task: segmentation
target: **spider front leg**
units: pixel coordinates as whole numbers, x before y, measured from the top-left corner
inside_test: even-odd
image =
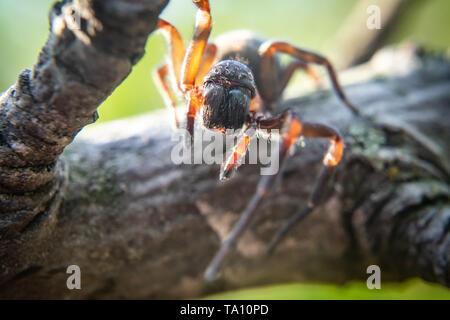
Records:
[[[244,132],[237,143],[233,148],[232,153],[227,160],[221,167],[220,176],[220,180],[224,181],[230,178],[240,164],[242,160],[245,156],[250,142],[251,137],[255,134],[256,126],[256,122],[253,122],[244,129]]]
[[[202,57],[211,31],[211,23],[210,6],[208,0],[193,0],[194,4],[198,7],[196,18],[195,28],[193,37],[188,46],[181,70],[181,86],[184,91],[188,91],[194,87],[196,78],[201,62]]]
[[[217,49],[218,50],[216,45],[212,43],[208,43],[205,48],[201,61],[196,77],[195,82],[195,86],[202,86],[204,78],[213,65],[215,61],[217,53]]]
[[[169,62],[159,67],[153,74],[153,78],[156,85],[162,96],[167,107],[173,111],[175,127],[179,128],[179,123],[175,107],[175,96],[170,87],[167,81],[167,76],[172,75],[175,79],[177,88],[181,91],[180,80],[180,71],[185,53],[184,45],[178,30],[168,22],[162,19],[159,19],[158,30],[161,30],[166,39],[169,47]]]
[[[202,93],[200,89],[203,84],[203,79],[210,69],[213,64],[216,57],[217,47],[213,44],[207,44],[202,57],[201,62],[198,68],[195,81],[194,82],[194,87],[189,91],[188,104],[188,110],[186,123],[186,127],[189,134],[186,138],[185,144],[188,146],[192,144],[194,137],[194,130],[195,118],[203,103]]]
[[[291,56],[298,59],[303,62],[308,63],[314,63],[326,67],[333,87],[340,100],[348,107],[353,114],[359,115],[359,111],[347,98],[339,82],[335,71],[331,63],[324,57],[319,54],[296,47],[286,42],[276,41],[270,41],[270,40],[263,43],[259,48],[259,53],[261,57],[261,74],[274,74],[274,66],[275,68],[274,56],[277,52],[289,54]],[[264,89],[277,87],[276,80],[268,76],[263,82]]]
[[[175,128],[179,128],[179,121],[177,115],[175,103],[175,97],[168,84],[166,80],[169,73],[169,64],[164,64],[157,69],[153,74],[153,78],[156,85],[161,94],[166,105],[169,109],[173,111],[174,122]]]
[[[187,130],[185,138],[185,146],[190,147],[194,140],[194,129],[195,119],[199,110],[203,104],[203,98],[202,93],[199,87],[195,87],[188,91],[187,95],[188,103],[188,107],[186,127]]]
[[[227,238],[223,243],[205,272],[205,281],[213,281],[217,273],[221,268],[228,255],[250,223],[253,217],[257,212],[263,201],[267,196],[275,180],[276,174],[272,175],[266,175],[261,178],[258,184],[257,189],[246,208],[235,225]],[[276,129],[281,128],[282,144],[279,154],[279,163],[282,164],[291,146],[300,135],[302,130],[302,125],[300,121],[297,117],[293,117],[293,113],[289,111],[278,117],[260,121],[253,125],[265,129]],[[235,169],[234,164],[238,162],[239,157],[244,157],[248,143],[245,133],[244,136],[237,145],[234,152],[225,164],[221,176],[228,176]],[[238,146],[240,145],[245,146],[245,149]]]
[[[310,198],[310,202],[307,206],[313,208],[318,202],[319,196],[334,167],[338,164],[342,156],[343,150],[343,141],[339,133],[334,129],[324,125],[306,122],[302,123],[298,116],[292,110],[287,110],[278,116],[258,121],[257,128],[271,130],[276,129],[280,129],[281,139],[281,145],[279,155],[279,162],[281,167],[288,154],[290,148],[300,136],[320,138],[325,138],[329,139],[331,143],[328,151],[323,160],[325,168],[321,172],[318,183],[319,187],[315,187]],[[273,185],[275,180],[276,174],[263,176],[258,184],[256,192],[252,198],[228,237],[223,243],[205,272],[205,280],[212,281],[223,264],[230,252],[251,222],[252,219],[260,208],[263,201],[267,196]]]
[[[211,65],[215,57],[216,49],[215,45],[209,45],[204,53],[211,29],[211,20],[209,2],[208,0],[192,0],[198,9],[193,39],[190,42],[186,51],[178,30],[168,22],[162,19],[159,20],[158,29],[163,31],[169,45],[169,53],[170,57],[169,62],[170,66],[163,66],[158,69],[155,79],[158,86],[167,105],[174,109],[174,96],[170,91],[165,79],[170,67],[175,78],[178,88],[185,96],[188,102],[188,108],[186,124],[190,138],[186,141],[188,145],[194,139],[193,134],[194,124],[196,115],[201,106],[202,102],[201,88],[196,86],[196,79],[198,79],[198,74],[205,74],[204,69]],[[178,124],[178,119],[174,121]]]
[[[193,38],[190,42],[181,68],[181,88],[187,96],[189,105],[187,115],[187,130],[190,136],[191,142],[193,139],[195,118],[200,108],[201,104],[199,96],[199,90],[195,85],[196,78],[201,64],[203,55],[211,30],[211,19],[209,1],[207,0],[193,0],[194,3],[198,8],[194,33]]]

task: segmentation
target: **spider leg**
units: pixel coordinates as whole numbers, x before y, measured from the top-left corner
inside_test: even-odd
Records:
[[[203,104],[201,92],[198,88],[202,87],[204,78],[212,66],[215,60],[217,51],[217,45],[210,43],[207,44],[202,57],[196,76],[194,89],[192,89],[190,94],[189,101],[189,105],[187,117],[187,130],[190,135],[190,142],[187,138],[186,145],[192,144],[193,139],[193,132],[195,121],[196,116],[202,105]]]
[[[282,142],[279,155],[279,162],[281,166],[288,155],[289,150],[299,136],[326,138],[330,140],[331,144],[324,158],[325,173],[319,176],[319,180],[327,178],[331,173],[332,169],[328,169],[335,166],[339,163],[342,156],[343,148],[343,142],[341,137],[338,132],[334,129],[325,125],[310,123],[302,123],[298,116],[291,110],[287,110],[276,117],[260,120],[258,122],[258,128],[263,129],[280,129]],[[212,281],[223,264],[229,254],[250,223],[252,219],[260,207],[263,201],[267,196],[275,180],[276,174],[263,176],[258,184],[256,192],[252,198],[228,237],[223,243],[205,272],[205,277],[206,281]],[[321,190],[319,187],[311,198],[316,202]],[[321,185],[325,183],[318,183]]]
[[[191,145],[194,137],[194,134],[193,130],[197,113],[200,109],[203,103],[203,100],[200,88],[202,87],[204,78],[212,66],[215,60],[217,51],[217,45],[210,43],[207,44],[205,49],[196,75],[195,84],[194,88],[190,90],[189,97],[189,103],[187,118],[187,131],[190,133],[186,140],[186,145]]]
[[[281,95],[287,86],[288,83],[292,77],[296,70],[300,69],[304,70],[313,81],[316,88],[318,88],[320,84],[320,78],[316,71],[309,65],[299,60],[295,59],[295,60],[288,64],[281,74],[280,78],[280,82],[279,95]]]
[[[193,89],[189,90],[188,95],[188,108],[186,126],[187,131],[185,138],[185,146],[190,147],[194,140],[194,129],[195,119],[198,112],[203,104],[203,100],[202,93],[199,89],[199,87],[194,87]]]
[[[279,74],[274,54],[261,61],[264,66],[262,66],[261,73],[263,74],[261,82],[261,93],[266,104],[270,109],[282,94],[293,75],[298,69],[304,70],[313,80],[315,87],[319,87],[320,81],[319,76],[311,66],[301,60],[295,59],[288,64]]]
[[[174,116],[175,127],[179,128],[179,123],[175,107],[175,97],[166,80],[167,75],[171,72],[175,79],[177,87],[181,92],[180,79],[180,72],[185,52],[183,41],[177,29],[168,22],[162,19],[159,19],[158,29],[161,30],[167,41],[169,48],[169,54],[170,58],[168,63],[161,66],[153,73],[153,78],[156,85],[162,96],[166,106],[173,110]]]
[[[170,57],[169,62],[171,65],[171,69],[175,77],[176,84],[181,91],[180,72],[185,54],[185,50],[183,42],[181,37],[177,29],[172,25],[168,22],[162,19],[159,19],[158,29],[161,30],[167,41],[169,48],[169,53]]]
[[[166,77],[169,72],[169,64],[164,64],[157,69],[153,74],[154,82],[156,83],[157,87],[160,92],[167,107],[173,111],[175,128],[179,128],[179,123],[175,106],[175,99],[174,95],[166,81]]]
[[[323,166],[316,181],[312,191],[308,199],[307,206],[303,208],[293,215],[277,233],[272,240],[268,247],[267,252],[268,255],[271,255],[281,241],[292,227],[305,218],[309,214],[313,211],[320,201],[320,197],[326,189],[328,181],[334,171],[335,167],[331,166]]]
[[[229,179],[236,170],[239,165],[241,164],[242,160],[245,156],[248,148],[251,137],[254,135],[256,127],[256,123],[252,123],[245,129],[242,136],[233,148],[233,152],[232,153],[227,160],[221,167],[220,176],[220,180],[225,180]]]
[[[208,43],[205,48],[198,71],[196,76],[195,83],[196,86],[202,86],[204,78],[208,72],[211,68],[216,59],[217,47],[216,45],[212,43]]]
[[[250,223],[253,217],[257,212],[263,201],[267,196],[275,180],[276,174],[262,176],[258,184],[257,189],[246,208],[235,225],[227,238],[222,244],[219,250],[209,265],[205,273],[205,281],[213,281],[217,273],[221,268],[224,262],[231,251]],[[302,130],[302,125],[298,117],[295,117],[293,111],[287,111],[280,116],[266,120],[259,120],[259,127],[265,129],[275,129],[281,127],[282,143],[279,156],[280,158],[279,162],[281,165],[291,146],[300,135]],[[233,168],[229,169],[225,164],[225,172],[230,172]],[[243,155],[239,151],[238,154]],[[230,157],[235,157],[234,154]]]
[[[181,89],[188,94],[189,106],[187,114],[187,130],[190,136],[190,140],[192,142],[194,138],[194,128],[195,118],[202,104],[201,97],[198,87],[195,87],[195,82],[200,66],[202,58],[211,30],[211,19],[209,1],[207,0],[193,0],[194,4],[198,7],[196,18],[195,28],[193,38],[190,42],[185,54],[181,70]],[[185,140],[187,144],[189,144],[189,140]]]
[[[273,56],[278,52],[285,53],[290,55],[306,63],[315,63],[323,66],[327,69],[331,82],[336,93],[340,99],[351,111],[354,115],[359,115],[358,109],[348,100],[337,78],[337,76],[331,63],[324,57],[319,54],[296,47],[286,42],[276,41],[270,41],[270,40],[261,44],[259,48],[259,53],[261,57],[261,74],[275,74],[273,72],[275,65]],[[270,82],[270,79],[265,80]],[[270,85],[274,85],[271,82]]]
[[[210,34],[211,28],[211,19],[209,1],[207,0],[193,0],[194,4],[198,7],[196,18],[195,28],[193,37],[188,46],[181,70],[181,85],[183,90],[189,90],[194,87],[196,78],[200,65],[204,50]]]
[[[326,138],[330,140],[331,144],[329,149],[323,160],[323,166],[315,183],[312,191],[308,199],[307,206],[303,208],[290,218],[282,228],[277,233],[269,245],[268,250],[268,254],[270,255],[288,232],[293,226],[304,218],[315,209],[320,202],[322,194],[325,192],[328,182],[341,158],[343,150],[343,140],[339,133],[331,127],[321,124],[304,122],[302,135],[305,137]]]
[[[212,66],[215,60],[217,51],[217,45],[210,43],[206,45],[196,76],[195,81],[195,88],[199,88],[203,86],[203,80],[206,75]],[[189,106],[187,118],[187,129],[191,137],[191,141],[186,140],[186,144],[192,143],[193,137],[193,131],[195,120],[197,113],[200,109],[202,104],[202,98],[200,94],[197,89],[197,97],[193,100],[191,96],[189,99]]]
[[[254,215],[258,210],[263,200],[266,196],[274,178],[274,176],[268,175],[262,177],[258,185],[256,193],[251,199],[245,210],[241,215],[239,221],[234,226],[231,232],[223,243],[206,270],[205,275],[205,280],[209,282],[214,280],[218,271],[220,270],[224,262],[234,246],[250,223]]]

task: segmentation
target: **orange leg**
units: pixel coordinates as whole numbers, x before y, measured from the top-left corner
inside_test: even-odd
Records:
[[[185,50],[183,42],[181,37],[179,33],[175,27],[168,22],[162,19],[159,19],[158,29],[161,30],[166,38],[169,48],[170,62],[172,69],[178,88],[181,90],[180,74],[183,61],[183,57],[185,56]]]
[[[343,153],[344,145],[343,140],[341,136],[338,131],[331,127],[321,124],[316,123],[304,122],[302,135],[307,138],[327,138],[330,142],[330,147],[323,160],[323,164],[326,166],[330,166],[334,167],[339,163],[342,157]]]
[[[195,120],[197,113],[200,109],[203,103],[201,95],[201,89],[203,85],[203,80],[206,75],[212,66],[216,58],[217,48],[215,44],[210,43],[206,45],[205,51],[204,51],[201,62],[198,69],[195,82],[195,86],[196,90],[191,89],[191,93],[189,95],[189,107],[187,117],[187,129],[193,140],[194,126]]]
[[[195,84],[197,86],[203,86],[203,82],[204,78],[211,68],[213,64],[215,61],[217,51],[217,47],[215,44],[209,43],[206,46],[196,77]]]
[[[195,119],[198,112],[203,104],[203,99],[201,91],[198,86],[189,91],[188,102],[188,106],[187,119],[186,128],[189,135],[185,140],[186,146],[191,146],[194,139],[194,129]]]
[[[194,125],[196,116],[203,102],[201,93],[199,87],[195,87],[195,83],[197,75],[209,36],[211,29],[211,21],[209,1],[207,0],[193,0],[194,3],[198,8],[194,33],[193,38],[190,42],[185,54],[181,70],[181,90],[188,96],[189,104],[187,115],[187,130],[190,136],[190,141],[192,142],[194,138]],[[185,141],[189,145],[189,139]]]
[[[333,67],[329,61],[324,57],[316,53],[298,48],[286,42],[272,41],[265,41],[259,48],[259,53],[261,56],[261,74],[273,74],[275,66],[274,57],[275,53],[279,52],[288,54],[306,63],[313,63],[321,65],[327,68],[330,79],[334,89],[340,99],[354,114],[358,115],[359,113],[358,109],[349,101],[340,85]],[[267,87],[273,86],[274,79],[267,79]]]
[[[277,117],[261,120],[257,120],[257,124],[260,129],[280,129],[282,143],[280,148],[279,159],[280,166],[283,163],[291,147],[300,136],[311,137],[320,137],[330,139],[331,145],[324,159],[325,168],[330,168],[336,166],[342,157],[343,145],[341,137],[333,128],[322,125],[310,123],[302,123],[297,115],[292,110],[287,110]],[[238,221],[227,238],[222,244],[219,250],[206,270],[205,277],[206,281],[212,281],[223,264],[230,252],[251,222],[252,219],[260,208],[263,201],[267,196],[275,181],[276,174],[272,175],[265,175],[260,180],[255,193]],[[238,158],[241,157],[248,143],[246,141],[245,135],[238,144],[232,156],[232,162],[235,163],[234,158],[236,153]],[[324,186],[324,181],[319,184]],[[314,195],[314,199],[318,196]],[[312,191],[315,194],[319,193]],[[327,179],[318,178],[323,180]]]
[[[173,111],[174,117],[174,123],[176,128],[179,128],[179,123],[176,111],[175,104],[175,99],[174,95],[166,81],[166,77],[169,72],[169,64],[164,64],[157,69],[153,74],[154,81],[156,84],[162,96],[167,107]]]
[[[187,124],[187,130],[190,135],[190,139],[185,142],[194,140],[193,132],[196,115],[202,104],[201,88],[195,87],[198,72],[201,74],[205,72],[202,68],[210,67],[215,57],[216,48],[215,45],[210,45],[205,49],[211,29],[211,20],[209,2],[208,0],[193,0],[194,4],[199,8],[196,18],[196,24],[193,38],[190,43],[186,51],[179,33],[174,26],[164,20],[160,19],[158,28],[163,31],[166,36],[170,49],[170,61],[172,68],[178,87],[185,95],[188,101]],[[162,92],[167,104],[171,105],[173,100],[167,85],[160,77],[156,80],[162,88]],[[201,67],[202,57],[204,60],[204,67]]]
[[[330,140],[331,144],[323,160],[323,166],[315,183],[312,191],[308,199],[307,205],[291,217],[286,223],[277,233],[269,245],[268,250],[268,254],[272,253],[291,228],[313,211],[320,202],[322,194],[325,192],[329,180],[335,170],[336,165],[340,162],[343,152],[344,145],[343,140],[339,133],[333,128],[320,124],[304,122],[303,125],[302,136],[316,138],[326,138]]]
[[[187,91],[193,88],[195,84],[195,82],[200,65],[204,50],[210,34],[211,28],[211,19],[209,1],[207,0],[193,0],[194,4],[200,9],[197,12],[195,28],[193,38],[190,42],[186,52],[181,70],[181,84],[182,90]]]
[[[249,144],[250,140],[252,136],[255,132],[256,126],[253,124],[246,128],[242,136],[234,147],[232,153],[225,163],[221,167],[220,180],[226,180],[230,178],[237,168],[241,163],[246,154]]]

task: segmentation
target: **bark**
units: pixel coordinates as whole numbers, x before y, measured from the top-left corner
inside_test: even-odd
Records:
[[[156,26],[157,18],[167,1],[161,0],[134,1],[76,0],[57,2],[50,13],[50,35],[38,58],[33,70],[25,70],[20,74],[17,82],[0,96],[0,195],[2,219],[0,223],[0,235],[4,238],[14,237],[25,230],[35,218],[50,207],[56,208],[66,179],[65,166],[57,158],[83,126],[93,122],[98,118],[97,107],[126,77],[131,71],[132,66],[142,57],[148,35]]]
[[[165,111],[84,129],[60,158],[60,154],[84,125],[93,121],[96,107],[120,83],[143,52],[146,37],[155,25],[156,17],[163,4],[154,2],[99,1],[75,2],[89,18],[81,30],[68,30],[63,23],[67,3],[57,5],[53,11],[52,34],[33,71],[23,73],[17,84],[1,96],[0,141],[1,183],[0,298],[191,298],[222,290],[288,281],[320,281],[337,283],[366,278],[367,265],[379,264],[383,281],[417,277],[450,286],[450,184],[450,129],[447,116],[450,104],[450,62],[443,57],[419,56],[409,48],[382,51],[368,64],[353,70],[347,75],[359,82],[345,88],[351,100],[361,108],[364,119],[353,118],[329,91],[320,91],[285,101],[279,108],[295,108],[305,119],[333,125],[343,133],[346,143],[345,154],[321,206],[295,228],[270,258],[264,254],[267,244],[286,219],[304,205],[320,165],[327,144],[322,141],[309,141],[287,161],[278,185],[231,257],[220,279],[211,286],[201,280],[206,266],[254,192],[259,176],[258,166],[243,165],[233,179],[224,183],[218,182],[218,165],[175,165],[169,156],[176,141],[171,141],[170,116]],[[81,268],[82,290],[68,290],[66,268],[74,264]]]

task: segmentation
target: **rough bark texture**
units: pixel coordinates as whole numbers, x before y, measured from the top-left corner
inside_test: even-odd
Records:
[[[82,12],[90,17],[80,36],[61,25],[65,5],[58,4],[53,11],[52,34],[34,70],[22,74],[17,84],[1,96],[0,141],[1,184],[0,231],[0,298],[191,298],[220,290],[287,281],[322,281],[339,283],[366,277],[367,265],[380,264],[383,280],[400,280],[415,276],[450,286],[450,188],[448,183],[450,174],[450,129],[448,118],[450,103],[450,62],[438,57],[418,57],[409,49],[381,52],[368,64],[350,72],[359,77],[368,75],[373,80],[345,87],[350,99],[362,109],[365,120],[353,118],[331,93],[324,91],[285,101],[280,108],[293,107],[306,119],[334,125],[344,134],[346,142],[345,155],[322,206],[295,228],[270,259],[265,256],[265,249],[272,236],[291,214],[304,205],[326,149],[325,143],[308,141],[305,148],[298,148],[284,168],[279,184],[233,254],[220,280],[212,286],[206,286],[201,277],[209,261],[245,206],[258,181],[259,171],[256,166],[242,166],[235,177],[226,183],[219,183],[217,165],[174,165],[169,157],[175,142],[171,140],[170,117],[165,111],[138,118],[114,122],[84,130],[58,161],[58,156],[83,125],[93,121],[96,107],[120,83],[143,52],[144,42],[162,5],[154,1],[74,1],[74,5],[91,9]],[[68,290],[66,268],[73,263],[81,267],[82,290]],[[380,73],[387,62],[389,75]]]
[[[50,13],[50,35],[32,71],[27,69],[21,73],[17,82],[0,97],[0,170],[1,214],[0,231],[3,238],[13,236],[28,226],[31,221],[48,207],[54,201],[62,187],[63,180],[55,178],[64,176],[64,166],[60,163],[54,162],[82,127],[95,121],[98,117],[96,110],[99,104],[122,82],[131,71],[132,66],[142,57],[148,35],[156,27],[157,17],[167,1],[137,1],[76,0],[57,2]]]

